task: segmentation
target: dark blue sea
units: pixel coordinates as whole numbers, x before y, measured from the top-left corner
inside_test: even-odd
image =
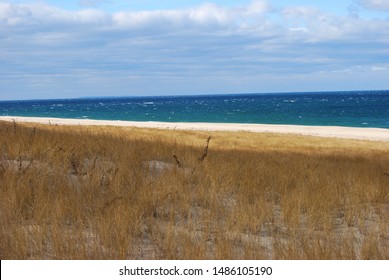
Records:
[[[162,97],[117,97],[44,100],[12,101],[0,101],[0,116],[26,116],[107,120],[155,121],[172,122],[205,122],[238,123],[284,124],[332,126],[369,127],[389,128],[389,90],[385,91],[360,91],[338,92],[289,93],[275,94],[246,94]]]

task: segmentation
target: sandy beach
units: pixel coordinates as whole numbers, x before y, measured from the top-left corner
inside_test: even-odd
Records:
[[[161,122],[148,122],[126,121],[114,121],[100,120],[78,119],[47,118],[39,117],[27,117],[1,116],[0,121],[36,123],[58,125],[84,125],[107,126],[128,126],[144,128],[170,129],[185,130],[218,131],[246,131],[262,133],[285,133],[323,137],[338,138],[366,140],[389,142],[389,129],[375,128],[361,128],[351,127],[329,126],[311,126],[289,125],[250,124],[224,123],[187,123],[179,122],[175,123]]]

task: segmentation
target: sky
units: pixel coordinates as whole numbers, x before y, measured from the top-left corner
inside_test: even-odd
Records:
[[[325,1],[291,0],[185,1],[130,0],[126,1],[106,0],[87,0],[61,1],[57,0],[0,1],[0,100],[67,98],[102,96],[139,96],[285,92],[356,90],[389,90],[389,0],[351,0]]]

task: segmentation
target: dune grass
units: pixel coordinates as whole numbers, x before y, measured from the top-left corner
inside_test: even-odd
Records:
[[[111,127],[57,126],[0,122],[0,259],[389,259],[389,143],[380,142],[332,139],[292,135],[266,134],[243,132],[203,132]],[[209,135],[209,147],[205,157],[204,153]]]

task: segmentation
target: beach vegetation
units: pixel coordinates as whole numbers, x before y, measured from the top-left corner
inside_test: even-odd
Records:
[[[389,259],[389,142],[312,137],[289,134],[193,131],[98,126],[62,126],[0,122],[0,259],[315,259]]]

